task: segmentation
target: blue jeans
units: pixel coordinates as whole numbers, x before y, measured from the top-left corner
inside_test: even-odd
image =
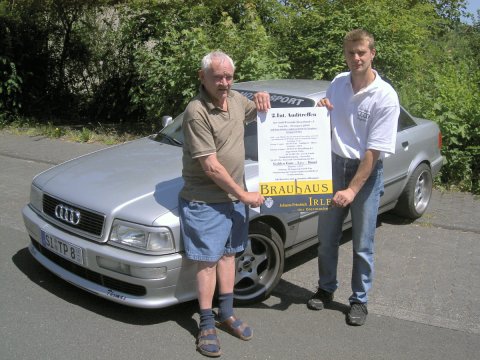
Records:
[[[372,285],[374,269],[374,239],[380,198],[383,194],[384,189],[383,178],[383,161],[378,161],[371,175],[356,196],[353,202],[346,208],[335,207],[331,206],[328,210],[320,213],[318,224],[318,233],[319,243],[318,250],[319,288],[332,293],[338,288],[337,274],[338,254],[339,245],[342,237],[342,226],[349,210],[351,211],[352,227],[353,265],[351,282],[352,294],[349,299],[350,303],[368,303],[368,292]],[[333,192],[346,189],[357,170],[360,160],[346,159],[332,153],[332,168]]]

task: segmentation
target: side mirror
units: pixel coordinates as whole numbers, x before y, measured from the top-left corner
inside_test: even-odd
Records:
[[[161,123],[163,128],[167,126],[173,122],[173,118],[172,117],[167,115],[168,116],[163,116],[161,120]]]

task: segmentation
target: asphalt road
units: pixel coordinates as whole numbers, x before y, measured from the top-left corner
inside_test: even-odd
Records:
[[[315,289],[316,271],[315,248],[308,249],[288,260],[286,270],[279,285],[269,299],[254,306],[238,308],[236,313],[254,327],[254,340],[244,342],[219,332],[225,359],[479,359],[480,349],[480,200],[470,194],[435,191],[431,204],[423,218],[411,223],[391,215],[380,216],[376,241],[376,278],[370,299],[368,323],[362,327],[351,327],[345,324],[351,263],[351,248],[348,231],[341,249],[339,272],[340,287],[336,294],[336,305],[331,309],[315,312],[306,309],[305,302]],[[0,131],[0,340],[0,359],[44,360],[111,359],[205,359],[194,350],[197,325],[196,303],[192,302],[161,310],[145,310],[130,308],[103,300],[76,288],[53,275],[36,263],[27,250],[28,240],[19,211],[28,201],[30,183],[34,175],[60,162],[103,147],[98,144],[77,144],[40,137],[16,136]]]

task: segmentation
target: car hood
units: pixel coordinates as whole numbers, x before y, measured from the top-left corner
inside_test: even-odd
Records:
[[[47,193],[53,194],[60,199],[73,205],[100,212],[108,217],[113,217],[148,225],[153,224],[158,217],[177,208],[178,204],[178,194],[184,183],[181,176],[182,166],[182,148],[158,142],[149,137],[105,149],[74,159],[54,167],[38,175],[34,180],[34,184]]]

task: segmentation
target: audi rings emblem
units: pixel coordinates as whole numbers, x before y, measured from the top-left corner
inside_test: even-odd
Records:
[[[73,209],[62,204],[60,204],[55,207],[55,214],[56,218],[71,224],[74,225],[78,225],[80,221],[81,216],[80,211]]]

